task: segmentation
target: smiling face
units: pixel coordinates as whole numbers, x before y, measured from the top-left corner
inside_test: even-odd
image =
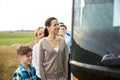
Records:
[[[50,34],[51,33],[52,33],[56,35],[58,34],[58,26],[59,28],[58,20],[55,19],[51,21],[51,25],[48,27],[47,28]]]
[[[24,65],[30,65],[32,61],[32,52],[28,52],[28,54],[24,55],[18,55],[20,62]]]
[[[36,36],[38,39],[42,39],[44,36],[44,29],[42,28],[38,30],[36,34]]]
[[[62,24],[59,28],[59,30],[63,32],[64,35],[67,31],[66,27],[63,25],[62,27]]]

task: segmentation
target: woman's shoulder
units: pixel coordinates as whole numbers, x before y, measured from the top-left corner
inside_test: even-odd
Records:
[[[33,49],[39,46],[39,43],[36,43],[33,47]]]
[[[47,37],[43,38],[39,41],[39,45],[45,45],[43,46],[47,45],[47,41],[46,38]]]
[[[61,37],[59,37],[59,41],[61,42],[65,42],[65,39]]]
[[[39,43],[41,42],[44,42],[46,39],[46,37],[45,37],[41,39],[40,38]]]

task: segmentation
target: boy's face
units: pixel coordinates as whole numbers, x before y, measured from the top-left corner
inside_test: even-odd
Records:
[[[65,35],[63,31],[64,30],[59,30],[58,35],[59,36],[64,38],[64,34]]]
[[[32,52],[28,52],[28,54],[24,55],[19,55],[19,58],[21,62],[25,65],[30,65],[32,61]]]
[[[67,30],[66,29],[65,27],[59,27],[59,30],[63,32],[63,34],[65,34]]]

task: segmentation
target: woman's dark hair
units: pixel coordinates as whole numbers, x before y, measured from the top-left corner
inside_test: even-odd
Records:
[[[49,33],[47,29],[47,27],[51,25],[51,21],[53,20],[57,20],[57,18],[53,17],[49,17],[45,22],[45,26],[46,26],[44,30],[44,37],[46,37],[50,34]]]
[[[46,37],[50,34],[49,33],[47,29],[46,27],[44,30],[44,37]]]

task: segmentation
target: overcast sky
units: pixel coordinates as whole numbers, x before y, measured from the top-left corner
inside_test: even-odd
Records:
[[[43,26],[44,28],[44,22],[47,18],[52,16],[58,18],[59,22],[64,22],[68,28],[69,31],[71,27],[71,19],[72,0],[0,0],[0,31],[9,30],[22,30],[20,29],[29,30],[33,30],[39,26]]]

